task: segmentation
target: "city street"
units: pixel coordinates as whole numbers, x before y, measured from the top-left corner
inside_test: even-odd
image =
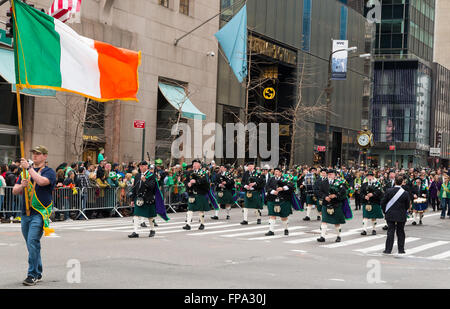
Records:
[[[126,236],[133,231],[131,218],[114,218],[52,223],[58,236],[42,238],[43,281],[30,289],[49,288],[105,288],[212,289],[234,289],[364,288],[396,289],[401,288],[450,288],[448,277],[450,273],[450,219],[439,220],[439,212],[426,212],[423,225],[412,226],[410,220],[406,227],[406,255],[397,255],[396,244],[391,255],[382,255],[387,232],[382,230],[383,222],[377,224],[377,235],[361,236],[361,210],[354,212],[354,218],[342,227],[342,242],[335,243],[334,227],[329,225],[326,243],[317,243],[320,223],[315,220],[303,222],[304,213],[297,212],[290,217],[289,236],[284,236],[281,224],[278,220],[274,237],[263,237],[268,228],[267,209],[264,210],[262,224],[258,226],[252,210],[249,215],[249,226],[241,226],[242,217],[240,209],[232,209],[231,220],[225,220],[225,211],[220,211],[220,221],[211,220],[212,211],[207,214],[205,231],[198,231],[198,217],[194,216],[191,232],[183,230],[185,213],[172,214],[169,222],[163,222],[159,219],[155,238],[148,238],[149,230],[142,228],[140,238],[130,239]],[[27,252],[19,224],[0,224],[0,288],[31,288],[22,286],[22,280],[26,277],[27,263]]]

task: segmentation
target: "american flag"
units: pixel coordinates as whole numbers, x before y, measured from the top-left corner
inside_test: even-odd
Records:
[[[80,22],[80,16],[81,0],[54,0],[52,5],[49,10],[49,15],[63,22]]]

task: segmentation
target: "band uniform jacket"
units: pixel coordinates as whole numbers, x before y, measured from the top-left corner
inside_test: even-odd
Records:
[[[265,179],[263,175],[259,175],[254,170],[252,174],[251,174],[247,171],[246,171],[243,176],[242,183],[242,187],[246,193],[248,191],[243,187],[250,183],[254,182],[256,183],[253,187],[255,192],[262,191],[262,190],[265,186]],[[249,190],[252,191],[254,190]]]
[[[282,181],[282,178],[278,179],[275,177],[271,177],[267,186],[266,185],[267,197],[268,201],[273,202],[274,202],[277,197],[279,197],[280,201],[291,201],[292,195],[295,189],[293,184],[289,182],[285,181]],[[279,187],[283,187],[286,186],[290,189],[288,190],[284,190],[279,192],[278,195],[271,194],[272,189],[273,190],[277,191],[275,190]]]
[[[400,197],[392,206],[386,214],[386,207],[388,203],[395,195],[398,191],[400,187],[393,187],[395,188],[388,189],[385,193],[382,199],[381,204],[382,210],[385,215],[386,222],[387,221],[402,222],[406,222],[407,218],[407,212],[410,206],[410,195],[406,190]]]
[[[198,171],[192,171],[186,175],[185,186],[189,196],[196,194],[204,195],[208,194],[210,188],[210,184],[208,178],[206,174],[200,175]],[[197,181],[189,187],[188,184],[193,178]]]
[[[138,173],[135,178],[135,182],[134,187],[133,187],[131,196],[132,200],[134,200],[138,197],[142,196],[146,204],[147,203],[153,204],[155,199],[156,183],[156,179],[155,174],[152,174],[148,171],[143,175],[147,175],[151,174],[148,178],[144,181],[141,180],[141,173]]]

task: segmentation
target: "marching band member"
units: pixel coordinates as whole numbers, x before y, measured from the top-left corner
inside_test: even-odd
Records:
[[[210,188],[210,184],[206,172],[201,169],[201,162],[198,160],[193,160],[192,162],[193,170],[186,176],[185,186],[187,190],[189,198],[188,199],[188,205],[187,220],[186,225],[182,228],[189,231],[191,228],[190,224],[191,224],[193,216],[193,212],[197,211],[200,212],[200,223],[199,230],[204,230],[204,212],[210,210],[208,199],[208,195]]]
[[[316,208],[318,203],[317,199],[314,194],[314,186],[316,181],[316,174],[315,174],[317,170],[315,167],[311,167],[309,171],[304,177],[303,183],[302,183],[305,189],[306,201],[306,217],[302,220],[306,221],[310,221],[311,212],[315,206]],[[317,220],[321,220],[319,210],[317,210]]]
[[[361,187],[361,194],[363,209],[363,230],[360,235],[367,235],[367,230],[368,220],[371,219],[372,221],[372,235],[376,235],[376,219],[382,219],[384,218],[380,204],[381,199],[383,195],[381,184],[374,178],[374,173],[370,170],[367,175],[367,182],[364,182]]]
[[[417,225],[417,217],[419,217],[419,223],[421,226],[424,212],[425,212],[428,207],[428,198],[427,200],[428,192],[428,188],[427,188],[425,183],[423,183],[421,178],[417,178],[413,187],[412,192],[414,198],[413,203],[413,216],[414,220],[411,225]]]
[[[261,224],[261,211],[263,208],[262,190],[264,189],[264,185],[265,179],[258,174],[254,171],[255,164],[252,162],[247,165],[247,170],[244,174],[242,179],[242,183],[244,190],[245,194],[244,198],[243,219],[240,225],[248,225],[248,209],[254,209],[257,216],[257,224]]]
[[[231,207],[234,202],[233,198],[234,192],[235,182],[230,172],[228,171],[229,167],[221,164],[219,172],[216,176],[215,183],[215,191],[217,199],[218,204],[226,209],[227,215],[226,219],[229,220],[230,218],[230,213]],[[215,210],[215,215],[210,219],[218,220],[219,209]]]

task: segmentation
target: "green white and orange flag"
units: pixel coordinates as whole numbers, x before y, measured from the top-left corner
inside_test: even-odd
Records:
[[[97,101],[120,100],[137,100],[138,85],[138,70],[141,60],[141,53],[117,47],[78,35],[72,28],[58,20],[23,3],[19,0],[13,0],[12,5],[14,20],[14,48],[15,54],[16,84],[24,88],[51,89],[79,94]]]

